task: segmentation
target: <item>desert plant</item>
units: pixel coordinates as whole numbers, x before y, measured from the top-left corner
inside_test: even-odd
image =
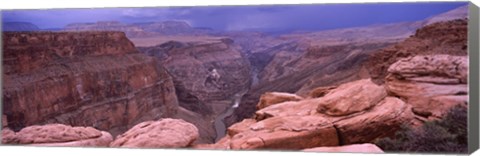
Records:
[[[382,138],[375,141],[375,144],[385,151],[398,152],[412,152],[435,153],[441,152],[444,153],[464,153],[468,152],[467,135],[467,108],[463,106],[458,105],[449,110],[449,111],[443,119],[434,121],[425,122],[421,127],[415,128],[404,126],[398,131],[393,138]]]

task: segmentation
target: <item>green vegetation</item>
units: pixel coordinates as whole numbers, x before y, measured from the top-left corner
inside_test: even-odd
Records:
[[[467,134],[467,107],[456,105],[458,106],[453,107],[443,119],[438,121],[431,121],[427,122],[422,126],[414,129],[414,128],[404,126],[401,130],[396,133],[394,139],[386,138],[379,139],[374,143],[387,152],[411,152],[434,153],[468,153]]]

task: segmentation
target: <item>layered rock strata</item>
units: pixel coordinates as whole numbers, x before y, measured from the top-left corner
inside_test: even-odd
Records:
[[[142,121],[175,115],[178,104],[172,79],[166,70],[156,62],[156,60],[137,51],[133,44],[126,38],[124,33],[118,32],[84,32],[80,33],[66,32],[57,33],[49,32],[15,32],[11,33],[5,32],[3,36],[3,112],[8,118],[8,126],[13,130],[17,131],[26,126],[49,123],[60,123],[75,126],[90,126],[104,131],[108,131],[115,135]]]
[[[449,109],[456,105],[467,107],[468,99],[468,87],[467,83],[468,75],[468,60],[467,56],[437,55],[419,55],[419,56],[404,58],[391,65],[388,71],[385,84],[388,91],[392,94],[405,99],[407,103],[413,106],[414,112],[422,117],[441,118],[447,113]]]

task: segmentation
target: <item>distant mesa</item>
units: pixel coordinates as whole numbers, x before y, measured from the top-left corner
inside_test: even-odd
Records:
[[[185,35],[206,34],[212,30],[208,28],[199,28],[199,29],[191,27],[191,25],[184,21],[168,21],[154,22],[136,23],[130,24],[124,23],[117,21],[99,21],[95,23],[75,23],[69,24],[63,29],[66,31],[120,31],[125,32],[128,37],[134,37],[132,38],[141,37],[148,37],[164,35]]]
[[[36,31],[40,30],[39,27],[31,23],[27,22],[7,22],[3,23],[2,31]]]

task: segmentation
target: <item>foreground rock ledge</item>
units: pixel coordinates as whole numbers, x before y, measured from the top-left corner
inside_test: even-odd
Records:
[[[197,128],[192,124],[180,119],[161,119],[157,121],[149,121],[143,122],[135,126],[120,136],[114,141],[109,145],[112,147],[118,147],[141,148],[181,148],[189,146],[199,137],[199,133]]]
[[[298,150],[308,148],[323,146],[336,146],[339,144],[336,130],[331,122],[322,117],[313,115],[311,116],[296,116],[274,117],[263,120],[249,126],[248,129],[233,136],[230,141],[230,145],[231,149],[274,149],[283,150],[287,149]]]
[[[30,126],[23,129],[16,133],[7,129],[2,130],[2,144],[26,144],[36,146],[83,146],[102,147],[106,147],[113,141],[112,137],[109,133],[97,130],[91,127],[73,127],[65,125],[59,124],[50,124],[46,125],[41,125]]]
[[[333,152],[352,153],[384,153],[384,151],[380,149],[380,148],[373,144],[367,143],[363,144],[355,144],[342,146],[330,147],[321,147],[306,149],[302,151],[311,152]]]

